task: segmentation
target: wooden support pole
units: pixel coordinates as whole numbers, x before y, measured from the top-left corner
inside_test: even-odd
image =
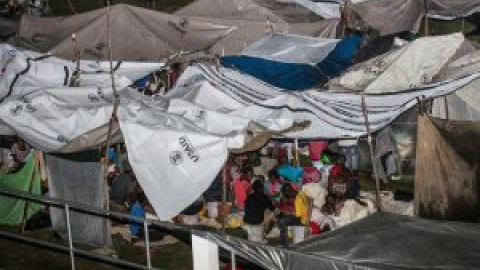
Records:
[[[465,34],[465,17],[462,17],[461,24],[461,30],[462,34]]]
[[[76,63],[76,70],[74,78],[73,76],[72,79],[71,86],[76,87],[81,86],[79,85],[80,77],[80,51],[79,51],[77,42],[76,35],[74,32],[71,36],[74,48],[74,55]]]
[[[445,114],[446,120],[449,120],[449,112],[448,103],[447,96],[446,94],[443,98],[444,102]]]
[[[307,199],[307,218],[305,226],[305,233],[304,237],[305,241],[310,235],[310,225],[311,217],[313,209],[313,199],[309,198],[310,197],[305,196]]]
[[[105,206],[104,206],[106,210],[109,210],[109,195],[107,182],[108,172],[108,155],[112,142],[112,134],[114,122],[118,121],[117,120],[117,112],[119,104],[119,98],[116,89],[115,84],[113,64],[113,56],[112,49],[110,17],[110,0],[107,3],[107,40],[109,56],[110,69],[110,73],[112,89],[114,97],[112,114],[109,123],[106,143],[105,148],[105,156],[104,173],[103,190]],[[111,243],[111,234],[110,236],[111,227],[110,220],[107,220],[106,224],[107,236],[107,250]]]
[[[374,151],[372,141],[372,139],[368,117],[368,112],[366,104],[365,96],[363,94],[362,96],[362,106],[365,120],[367,135],[368,144],[369,144],[370,155],[372,163],[376,186],[376,203],[377,209],[378,211],[382,211],[382,205],[380,193],[380,181],[378,175],[377,169],[375,165],[374,158]]]

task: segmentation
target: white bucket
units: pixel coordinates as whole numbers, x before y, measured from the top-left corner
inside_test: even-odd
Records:
[[[259,225],[255,225],[245,224],[244,227],[248,234],[248,240],[254,242],[260,243],[262,242],[264,238],[263,233],[264,235],[264,228],[263,224]]]
[[[293,232],[293,243],[297,243],[303,241],[305,237],[305,226],[292,226]]]
[[[183,224],[190,225],[197,225],[199,223],[199,219],[198,215],[184,215],[183,214],[182,219]]]
[[[218,216],[218,210],[219,202],[209,202],[206,204],[207,206],[208,217],[213,218],[217,218]]]

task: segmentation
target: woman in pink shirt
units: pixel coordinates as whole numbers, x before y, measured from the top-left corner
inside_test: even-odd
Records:
[[[235,178],[233,186],[233,189],[235,197],[236,206],[239,210],[243,211],[245,206],[245,201],[248,195],[250,194],[251,190],[251,169],[247,167],[243,167],[238,177]]]

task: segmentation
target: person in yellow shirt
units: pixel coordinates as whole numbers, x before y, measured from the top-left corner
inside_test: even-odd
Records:
[[[307,225],[308,213],[308,198],[304,192],[303,191],[299,191],[296,196],[295,199],[294,204],[295,212],[295,216],[300,219],[302,225]]]

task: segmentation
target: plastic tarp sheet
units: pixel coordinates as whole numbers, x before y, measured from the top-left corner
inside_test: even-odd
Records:
[[[266,59],[262,57],[254,57],[242,55],[240,56],[226,56],[221,58],[221,62],[223,66],[235,69],[241,72],[255,77],[271,85],[288,90],[302,90],[319,87],[326,83],[330,79],[339,75],[343,71],[353,64],[353,59],[361,44],[362,38],[358,36],[352,35],[337,42],[334,48],[328,43],[322,45],[328,53],[325,53],[323,59],[316,58],[321,61],[314,64],[306,64],[288,63]],[[282,52],[282,47],[277,49]],[[272,53],[266,56],[269,57]]]
[[[0,174],[0,188],[14,189],[26,192],[31,192],[31,194],[40,195],[41,193],[41,183],[40,174],[35,171],[35,160],[33,151],[24,165],[18,172],[7,174]],[[26,204],[26,201],[10,197],[0,196],[0,224],[13,226],[21,224]],[[28,203],[28,209],[26,213],[26,219],[27,219],[41,210],[42,205],[35,203]]]
[[[70,159],[66,159],[67,156],[58,157],[51,155],[46,155],[46,161],[49,183],[49,197],[71,201],[96,208],[103,209],[104,205],[102,192],[103,178],[103,169],[98,152],[93,151],[89,160],[75,161],[75,157],[70,156]],[[85,243],[92,245],[99,246],[107,244],[106,222],[103,218],[72,211],[69,211],[73,241]],[[65,210],[61,208],[50,207],[50,215],[52,222],[52,228],[58,231],[67,240],[67,231]]]
[[[415,181],[415,199],[416,211],[418,215],[427,218],[475,222],[480,219],[480,140],[480,122],[460,122],[443,120],[421,116],[418,120],[418,135]]]
[[[279,5],[273,1],[261,1],[245,0],[241,1],[233,0],[199,0],[191,3],[191,4],[176,11],[175,15],[185,18],[193,18],[200,21],[227,26],[235,27],[235,30],[212,47],[212,51],[220,55],[232,55],[239,54],[248,46],[270,33],[284,33],[331,38],[335,38],[338,24],[338,19],[321,20],[317,15],[312,16],[313,13],[305,9]],[[294,12],[291,16],[287,14]]]
[[[438,81],[434,79],[451,60],[465,47],[469,47],[469,44],[462,34],[457,33],[450,35],[420,38],[407,45],[401,47],[374,58],[366,62],[354,66],[339,78],[332,80],[330,88],[348,89],[370,93],[379,93],[392,92],[396,91],[395,89],[415,88]]]
[[[314,64],[318,63],[325,59],[332,50],[336,47],[339,40],[335,39],[327,39],[285,34],[273,34],[264,37],[248,47],[241,54],[245,56],[256,57],[282,62],[289,63]]]
[[[480,1],[476,0],[429,0],[427,8],[428,13],[427,13],[430,18],[445,20],[452,20],[458,18],[467,17],[475,13],[480,11]]]
[[[366,134],[361,95],[350,93],[334,93],[312,90],[300,92],[283,91],[250,76],[225,68],[218,69],[201,65],[195,65],[187,69],[180,78],[175,89],[164,96],[145,96],[128,87],[118,90],[120,103],[116,136],[124,138],[129,152],[137,154],[129,155],[130,162],[158,215],[163,219],[170,218],[189,205],[208,187],[225,162],[228,151],[233,151],[247,147],[258,148],[271,134],[288,138],[315,138],[334,139],[360,137]],[[20,96],[13,94],[0,105],[0,119],[20,136],[37,149],[47,152],[72,152],[96,148],[105,143],[107,127],[112,112],[113,94],[110,86],[84,87],[48,87]],[[413,107],[420,100],[429,99],[450,93],[478,79],[480,74],[476,73],[453,80],[425,86],[420,89],[407,89],[384,95],[366,95],[366,101],[372,131],[376,131],[386,126],[399,115]],[[64,69],[51,69],[64,77]]]
[[[278,125],[281,121],[297,123],[306,121],[310,123],[304,129],[286,132],[278,135],[290,138],[315,138],[334,139],[358,137],[366,134],[361,94],[324,92],[313,90],[298,92],[286,92],[265,83],[250,76],[228,69],[219,70],[202,65],[196,65],[187,69],[178,82],[176,89],[166,96],[169,100],[168,112],[180,115],[199,126],[203,127],[207,123],[216,123],[212,120],[220,116],[235,119],[235,121],[223,121],[224,125],[229,125],[228,130],[236,130],[243,125],[235,125],[240,119],[256,122],[272,130],[283,130]],[[426,86],[418,90],[406,90],[388,94],[366,96],[366,104],[369,114],[372,133],[386,126],[399,115],[416,105],[418,99],[423,100],[450,93],[463,86],[477,80],[479,75],[471,75],[455,80]],[[196,120],[197,115],[203,115],[205,123]]]
[[[480,85],[477,81],[469,85],[464,87],[444,98],[438,98],[433,101],[432,116],[433,116],[445,119],[461,121],[480,121]],[[480,69],[480,52],[475,51],[467,54],[446,66],[437,77],[438,81],[450,78],[456,78],[473,73]]]
[[[388,1],[382,0],[369,0],[365,1],[351,1],[355,3],[349,5],[347,14],[348,17],[347,22],[349,27],[353,29],[368,30],[370,27],[379,31],[380,35],[386,35],[398,33],[406,31],[418,32],[424,13],[424,8],[423,1],[417,0],[392,0]]]
[[[331,232],[316,236],[285,249],[263,245],[220,234],[195,231],[193,233],[207,239],[228,250],[232,250],[239,256],[268,270],[325,269],[339,270],[362,269],[394,270],[417,269],[479,269],[480,261],[480,227],[475,224],[436,221],[387,213],[375,213],[375,214]]]
[[[160,61],[180,51],[196,51],[208,49],[231,31],[231,27],[212,24],[192,19],[186,20],[176,16],[123,4],[118,4],[111,7],[110,13],[111,25],[112,59],[118,61]],[[49,18],[29,16],[22,16],[17,40],[27,48],[42,52],[50,52],[56,56],[68,59],[75,59],[73,42],[70,36],[76,34],[77,46],[82,59],[86,59],[103,61],[108,60],[107,21],[107,8],[96,10],[67,17],[55,17]]]

